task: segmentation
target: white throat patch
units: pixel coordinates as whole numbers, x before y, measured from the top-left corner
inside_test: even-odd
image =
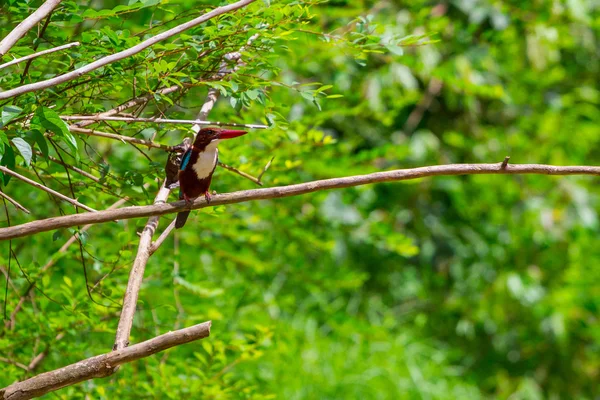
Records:
[[[209,176],[213,171],[217,163],[218,157],[218,149],[217,147],[219,140],[213,140],[205,149],[205,151],[198,154],[198,158],[192,167],[199,179],[203,179]]]

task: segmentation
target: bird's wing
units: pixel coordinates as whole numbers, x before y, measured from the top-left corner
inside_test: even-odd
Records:
[[[192,154],[192,150],[190,147],[183,155],[181,161],[180,170],[184,170],[187,166],[189,163]]]

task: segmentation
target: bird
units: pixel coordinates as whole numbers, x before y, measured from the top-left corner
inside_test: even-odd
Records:
[[[241,130],[231,130],[209,127],[200,130],[197,135],[193,143],[182,156],[178,176],[180,190],[179,195],[179,200],[185,200],[189,205],[203,193],[208,204],[210,203],[211,197],[209,189],[214,171],[218,161],[218,143],[222,140],[229,139],[241,136],[248,132]],[[184,226],[191,211],[181,211],[177,216],[175,226],[178,229]]]

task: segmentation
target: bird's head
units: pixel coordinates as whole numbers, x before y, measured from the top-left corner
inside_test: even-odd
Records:
[[[233,138],[244,135],[248,132],[240,130],[232,130],[210,127],[204,128],[199,131],[194,142],[194,147],[202,150],[212,143],[217,143],[221,140]]]

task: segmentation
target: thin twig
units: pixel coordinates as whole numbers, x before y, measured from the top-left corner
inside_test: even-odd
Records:
[[[162,149],[166,151],[172,151],[172,146],[169,146],[154,142],[142,139],[110,133],[89,129],[79,127],[71,125],[68,129],[72,132],[84,134],[90,136],[104,137],[109,139],[118,140],[122,142],[137,144],[142,145],[147,147],[156,148]]]
[[[114,349],[122,349],[128,345],[129,338],[135,312],[136,305],[140,290],[146,265],[150,256],[160,245],[162,241],[158,242],[153,247],[152,238],[158,226],[159,220],[159,216],[154,216],[148,215],[152,217],[149,218],[144,229],[141,234],[138,249],[130,275],[123,302],[123,307],[118,324],[114,347]],[[212,109],[218,97],[218,91],[210,88],[206,100],[197,116],[197,120],[202,121],[206,121],[207,115]],[[167,201],[170,191],[163,182],[154,202],[153,206],[159,206],[163,204]],[[197,134],[201,126],[198,124],[194,124],[191,129]],[[225,61],[221,65],[221,71],[225,71],[227,64]],[[165,238],[172,229],[166,228],[167,233],[162,240]],[[240,60],[241,55],[237,54],[236,62]],[[248,43],[252,40],[258,35],[254,35]]]
[[[62,0],[48,0],[28,17],[16,26],[0,43],[0,58],[6,54],[20,38],[24,36],[28,31],[52,11]]]
[[[43,155],[43,153],[39,151],[35,150],[35,154],[41,156],[46,157],[51,161],[55,163],[59,164],[66,168],[71,170],[83,176],[92,180],[97,183],[99,183],[101,179],[77,167],[68,164],[52,156],[48,155]]]
[[[121,350],[115,351],[89,358],[56,370],[43,373],[21,382],[15,383],[0,390],[0,399],[7,400],[16,400],[29,399],[33,397],[38,397],[49,392],[90,379],[110,376],[118,366],[127,363],[149,356],[173,347],[208,337],[210,333],[211,322],[205,322],[194,326],[175,331],[169,332]]]
[[[133,322],[138,297],[142,282],[146,264],[150,256],[150,249],[152,242],[152,237],[159,223],[159,216],[151,216],[141,234],[136,257],[128,279],[128,284],[125,292],[122,309],[117,329],[113,350],[121,350],[128,346],[129,342],[129,338]],[[168,197],[170,191],[163,183],[155,198],[153,206],[164,204]]]
[[[151,93],[148,93],[142,96],[134,98],[112,109],[102,113],[97,114],[100,116],[109,116],[118,114],[125,110],[138,105],[146,103],[154,97],[154,94],[159,94],[164,95],[172,93],[180,90],[186,88],[193,87],[194,85],[183,83],[180,85],[174,85],[170,87],[163,88]],[[82,121],[75,124],[78,127],[84,127],[96,122],[93,120],[89,120],[87,121]]]
[[[48,54],[80,45],[80,42],[74,42],[67,44],[49,49],[45,50],[35,53],[13,60],[4,64],[0,65],[0,70],[7,67],[35,58]]]
[[[29,285],[21,296],[15,308],[10,316],[11,329],[14,329],[16,321],[16,315],[20,310],[29,294],[34,287],[34,285]],[[79,232],[71,236],[55,254],[65,253],[70,246],[78,240],[79,234],[84,234],[93,224],[84,225]],[[41,269],[38,274],[40,276],[44,274],[48,270],[61,258],[57,257],[52,257]],[[118,208],[130,200],[126,197],[117,201],[108,208],[108,210],[112,210]]]
[[[74,199],[68,197],[45,186],[26,177],[15,172],[4,166],[0,166],[0,171],[6,174],[10,175],[27,183],[30,185],[42,190],[74,205],[82,208],[86,210],[92,212],[97,211],[81,203]]]
[[[7,99],[29,92],[41,90],[79,78],[84,75],[109,64],[134,55],[153,45],[203,23],[217,16],[247,6],[256,0],[239,0],[241,1],[224,6],[219,7],[199,17],[154,36],[128,49],[99,59],[93,62],[75,70],[53,78],[31,84],[25,85],[9,90],[0,93],[0,100]],[[0,55],[4,54],[1,46],[0,48]],[[49,0],[57,3],[61,0]]]
[[[6,194],[1,190],[0,191],[0,196],[7,200],[8,201],[16,207],[14,208],[16,208],[28,214],[30,214],[30,211]]]
[[[96,224],[121,219],[128,219],[169,214],[191,209],[195,209],[260,200],[288,197],[326,190],[338,189],[376,183],[410,180],[436,176],[481,175],[521,175],[525,174],[546,175],[579,175],[600,176],[600,166],[558,166],[539,164],[509,164],[505,169],[501,169],[501,162],[488,164],[452,164],[404,169],[353,176],[321,180],[292,185],[248,190],[216,195],[212,196],[210,204],[206,203],[204,197],[197,198],[190,207],[183,200],[171,203],[163,203],[144,206],[134,206],[111,210],[62,216],[39,220],[0,229],[0,240],[5,240],[63,228],[86,224]]]
[[[161,246],[164,241],[168,236],[175,226],[176,221],[175,218],[165,230],[164,230],[156,241],[152,242],[150,249],[150,255],[151,255]]]
[[[263,185],[259,178],[253,177],[253,176],[242,171],[234,167],[228,165],[218,161],[218,165],[243,177],[251,181],[260,186],[264,186]]]
[[[139,123],[137,122],[152,123],[183,124],[194,125],[212,125],[221,126],[244,127],[251,129],[267,129],[269,126],[257,124],[247,124],[233,123],[214,121],[193,120],[177,119],[153,118],[131,117],[124,117],[106,116],[98,115],[82,116],[76,115],[78,116],[60,116],[60,118],[66,121],[117,121]]]
[[[263,176],[270,167],[275,157],[273,156],[265,166],[262,171],[257,178],[261,185],[262,187],[262,178]]]

